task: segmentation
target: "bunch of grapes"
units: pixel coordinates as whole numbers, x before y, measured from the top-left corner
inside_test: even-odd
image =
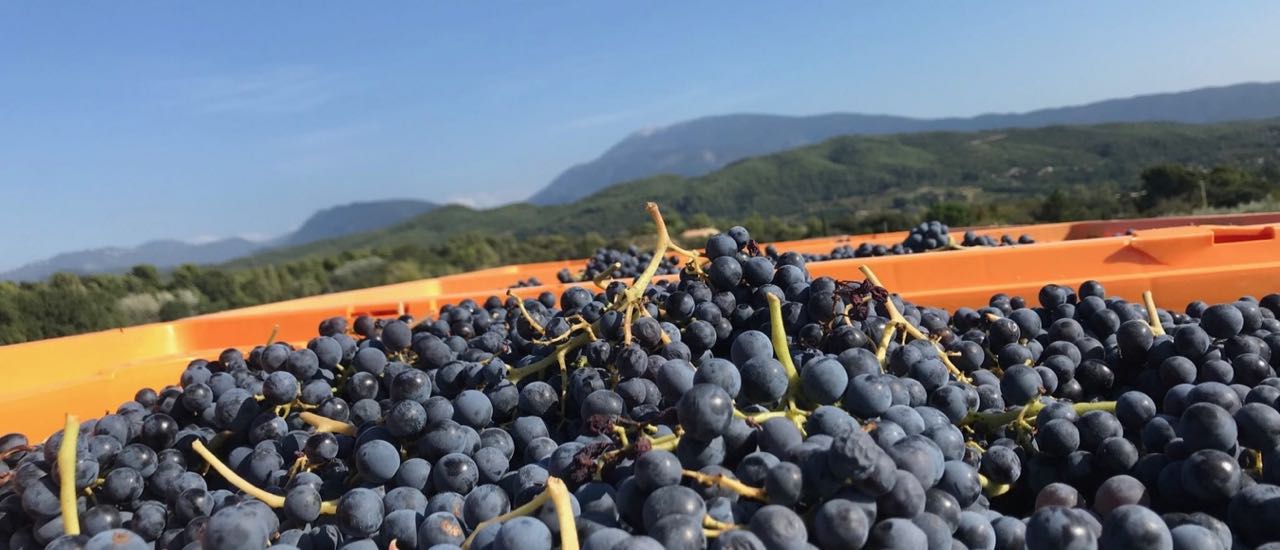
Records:
[[[1107,296],[1102,284],[1048,285],[1034,297],[995,295],[985,307],[947,311],[905,301],[882,287],[870,270],[857,282],[810,276],[802,255],[751,255],[745,229],[711,237],[701,255],[672,246],[660,227],[658,259],[670,251],[694,264],[675,280],[652,282],[665,260],[640,268],[634,285],[580,286],[526,300],[509,297],[457,303],[427,318],[327,320],[304,346],[273,343],[191,362],[172,387],[142,390],[116,410],[34,444],[19,434],[0,437],[0,542],[11,548],[160,548],[635,549],[766,549],[1275,548],[1280,542],[1280,328],[1280,293],[1214,305],[1196,302],[1177,312]]]
[[[972,231],[966,231],[961,242],[954,246],[948,225],[936,220],[930,220],[912,228],[903,242],[890,245],[877,244],[864,242],[855,247],[849,244],[838,245],[828,254],[811,254],[804,257],[811,262],[908,254],[940,250],[982,246],[988,247],[1007,246],[1017,244],[1034,244],[1034,239],[1025,233],[1016,239],[1007,234],[1002,235],[999,240],[987,235],[979,235]]]
[[[541,286],[544,284],[536,277],[528,277],[530,278],[518,280],[515,284],[512,285],[508,288],[521,288]]]
[[[589,259],[583,271],[577,274],[566,268],[557,273],[558,282],[565,283],[591,281],[599,277],[606,276],[617,278],[633,278],[639,275],[644,268],[653,258],[652,251],[640,251],[634,244],[623,250],[605,248],[597,249]],[[680,268],[678,259],[674,257],[661,258],[661,263],[656,275],[672,275],[678,273]]]
[[[1006,234],[997,239],[987,235],[978,235],[972,231],[966,231],[959,245],[953,245],[948,226],[937,220],[930,220],[912,228],[902,243],[887,245],[864,242],[855,247],[849,244],[838,245],[828,254],[802,254],[803,259],[808,262],[817,262],[847,259],[909,254],[922,252],[981,246],[992,247],[1035,243],[1034,239],[1025,234],[1015,239]],[[593,280],[601,277],[632,278],[638,276],[652,256],[632,245],[627,250],[599,249],[588,260],[584,269],[577,273],[565,267],[556,274],[559,283],[568,283]],[[676,275],[681,268],[677,257],[667,257],[659,269],[658,275]],[[744,241],[736,253],[743,261],[753,255],[758,255]],[[763,249],[765,254],[777,261],[783,253],[772,244]],[[749,235],[749,231],[739,225],[727,231],[726,235],[740,237]],[[541,285],[533,283],[536,279],[517,281],[512,288]]]

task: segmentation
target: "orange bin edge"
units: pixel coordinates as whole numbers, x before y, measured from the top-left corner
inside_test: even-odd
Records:
[[[39,439],[60,428],[64,412],[92,418],[110,411],[143,387],[159,388],[176,382],[182,367],[192,358],[213,356],[226,347],[246,349],[265,341],[278,324],[280,340],[300,343],[315,335],[318,321],[330,316],[393,315],[401,310],[422,318],[444,304],[505,294],[510,268],[496,268],[452,277],[461,280],[476,274],[486,274],[486,281],[504,281],[498,286],[451,285],[448,277],[323,296],[324,300],[305,299],[155,324],[0,347],[0,369],[7,382],[0,391],[0,432],[22,432]],[[1163,306],[1179,308],[1192,299],[1223,301],[1280,289],[1280,224],[1246,226],[1188,226],[1138,231],[1137,235],[1053,242],[1024,247],[977,248],[962,251],[810,263],[812,275],[860,280],[859,265],[871,266],[889,288],[918,303],[951,309],[965,305],[983,305],[996,291],[1033,297],[1044,283],[1077,284],[1088,279],[1100,280],[1110,294],[1134,299],[1150,288]],[[558,292],[572,283],[512,290],[528,298],[544,291]],[[581,265],[573,262],[547,262],[547,266]],[[1132,221],[1115,223],[1114,227],[1135,225]],[[387,300],[394,291],[400,297]]]

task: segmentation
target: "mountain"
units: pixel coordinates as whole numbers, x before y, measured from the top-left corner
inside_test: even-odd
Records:
[[[570,203],[542,206],[521,203],[480,211],[452,204],[387,228],[297,247],[266,250],[226,265],[235,268],[331,257],[361,250],[388,259],[403,259],[406,246],[427,250],[455,238],[491,235],[524,238],[558,235],[620,237],[634,230],[646,235],[651,228],[642,206],[647,201],[657,201],[672,219],[704,214],[714,220],[759,227],[767,217],[791,222],[859,220],[883,215],[918,216],[941,201],[989,207],[1002,224],[1035,222],[1033,210],[1055,191],[1068,193],[1072,218],[1135,216],[1119,198],[1140,190],[1142,170],[1165,163],[1207,167],[1226,166],[1267,173],[1267,181],[1280,184],[1280,118],[1215,124],[1135,123],[1002,129],[977,132],[937,132],[842,136],[801,148],[739,160],[707,175],[692,177],[665,175],[618,184]]]
[[[78,274],[115,273],[123,272],[138,264],[150,264],[159,267],[171,267],[186,263],[219,263],[249,254],[262,248],[263,244],[240,238],[230,238],[204,243],[196,244],[172,240],[160,240],[148,242],[132,248],[110,247],[63,253],[44,260],[34,262],[0,274],[0,280],[40,280],[58,272],[69,272]]]
[[[437,207],[434,203],[418,200],[397,199],[391,200],[360,202],[332,207],[315,213],[311,216],[295,231],[273,242],[273,246],[294,246],[373,230],[397,224],[413,217],[424,213]]]
[[[34,262],[0,274],[0,280],[30,281],[43,279],[57,272],[70,272],[78,274],[121,273],[138,264],[150,264],[163,269],[185,264],[212,264],[225,262],[270,248],[299,246],[314,242],[375,230],[397,224],[436,208],[436,204],[418,200],[398,199],[391,200],[359,202],[327,208],[312,215],[296,230],[281,237],[264,242],[255,242],[240,238],[231,238],[202,243],[190,243],[174,240],[156,240],[134,247],[111,247],[62,253],[47,259]]]
[[[569,168],[527,201],[541,205],[567,203],[614,184],[661,174],[692,176],[703,175],[741,159],[818,143],[838,135],[870,135],[938,131],[975,131],[991,129],[1149,121],[1207,123],[1280,117],[1280,82],[1270,83],[1251,83],[1101,101],[1084,105],[1039,110],[1016,114],[988,114],[965,118],[924,119],[883,115],[849,114],[828,114],[809,116],[739,114],[705,117],[632,134],[594,160]]]

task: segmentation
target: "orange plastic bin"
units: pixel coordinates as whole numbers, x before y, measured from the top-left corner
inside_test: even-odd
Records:
[[[0,347],[0,369],[7,383],[0,390],[0,432],[23,432],[40,439],[58,428],[66,412],[91,417],[110,411],[141,387],[159,388],[175,382],[183,366],[192,358],[213,356],[226,347],[247,349],[266,340],[278,324],[279,339],[300,344],[315,334],[318,321],[330,316],[393,315],[401,310],[420,317],[435,312],[441,305],[506,293],[507,277],[520,269],[500,268],[467,274],[278,303],[186,319],[16,345]],[[1111,294],[1137,300],[1143,290],[1152,290],[1161,306],[1179,308],[1189,300],[1229,301],[1246,294],[1260,295],[1280,289],[1280,224],[1244,226],[1189,226],[1137,231],[1137,235],[1051,242],[1022,247],[978,248],[959,251],[813,263],[809,265],[813,275],[860,280],[859,265],[871,266],[889,289],[919,303],[948,308],[982,305],[996,291],[1033,297],[1042,285],[1053,282],[1074,285],[1088,279],[1100,280]],[[557,292],[570,285],[559,284],[512,290],[519,296],[534,296],[543,291]],[[546,267],[576,265],[572,262],[552,262]],[[1118,228],[1134,222],[1116,222]]]

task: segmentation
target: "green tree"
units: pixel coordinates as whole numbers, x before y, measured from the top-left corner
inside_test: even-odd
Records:
[[[145,264],[140,264],[132,267],[129,273],[131,276],[143,283],[146,287],[154,289],[160,287],[161,279],[158,271],[153,265]]]
[[[159,309],[159,319],[164,322],[172,321],[194,315],[195,312],[190,304],[183,300],[179,299],[166,301]]]
[[[1201,175],[1195,171],[1184,166],[1172,164],[1163,164],[1146,169],[1141,173],[1142,193],[1138,201],[1139,208],[1146,213],[1161,207],[1168,208],[1185,208],[1200,204],[1200,198],[1202,179]]]
[[[1211,206],[1222,207],[1230,207],[1263,199],[1267,197],[1271,191],[1270,185],[1258,175],[1234,167],[1220,166],[1214,168],[1207,174],[1205,184],[1207,200]]]
[[[935,203],[928,208],[925,213],[925,218],[929,220],[938,220],[948,225],[957,227],[973,225],[977,218],[969,206],[958,202],[949,201]]]

